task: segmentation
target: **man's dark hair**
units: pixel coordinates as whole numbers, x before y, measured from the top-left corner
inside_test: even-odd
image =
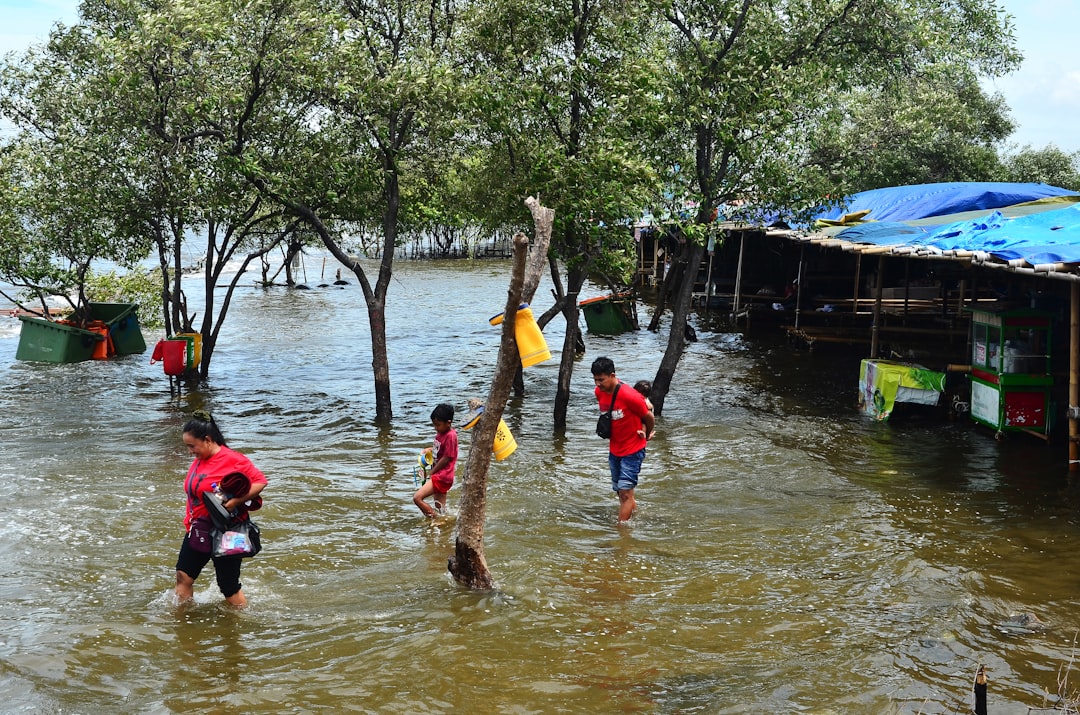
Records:
[[[615,366],[612,360],[607,357],[598,357],[593,362],[591,366],[591,373],[595,376],[613,374],[615,373]]]

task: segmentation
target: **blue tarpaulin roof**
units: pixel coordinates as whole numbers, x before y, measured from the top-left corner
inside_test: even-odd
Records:
[[[883,188],[854,194],[837,207],[816,218],[837,219],[846,214],[869,209],[868,220],[879,221],[907,221],[983,209],[994,209],[1056,196],[1072,195],[1074,191],[1039,183],[973,182],[948,182]]]
[[[1067,263],[1080,262],[1080,206],[1074,204],[1067,207],[1014,218],[1007,218],[997,211],[980,220],[947,224],[927,234],[919,243],[943,250],[983,251],[1006,261],[1021,259],[1032,265],[1062,262]]]
[[[833,233],[834,238],[849,242],[893,247],[910,246],[936,254],[967,252],[987,254],[1003,261],[1022,260],[1029,264],[1080,263],[1080,200],[1074,192],[1041,184],[957,184],[939,184],[882,189],[864,194],[875,194],[848,205],[849,211],[871,208],[866,221]],[[905,215],[908,219],[871,220],[877,212]],[[1006,203],[975,208],[974,203],[992,204],[1017,198],[1026,205],[1019,207]],[[937,213],[946,205],[957,207],[962,213],[948,216]],[[920,188],[927,192],[923,195],[917,193]]]

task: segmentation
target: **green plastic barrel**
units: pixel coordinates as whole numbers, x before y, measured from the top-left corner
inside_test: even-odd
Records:
[[[91,319],[104,321],[108,327],[117,355],[141,353],[146,351],[146,344],[139,325],[137,313],[137,305],[130,303],[97,303],[91,302],[89,306]]]
[[[579,307],[585,319],[588,332],[596,334],[614,335],[637,329],[628,311],[627,299],[610,295],[588,299],[580,302]]]
[[[16,360],[58,363],[73,363],[91,359],[96,345],[102,340],[102,336],[93,332],[72,326],[27,316],[20,316],[21,326],[20,338],[16,353]]]

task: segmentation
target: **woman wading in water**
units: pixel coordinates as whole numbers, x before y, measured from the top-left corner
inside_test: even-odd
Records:
[[[209,561],[213,560],[217,583],[228,604],[242,608],[248,604],[240,582],[241,556],[212,557],[210,531],[212,522],[203,500],[203,493],[215,491],[220,483],[227,477],[242,484],[247,481],[247,491],[243,494],[233,495],[222,504],[227,511],[237,510],[236,518],[246,518],[247,511],[258,508],[261,504],[260,494],[267,484],[267,479],[247,457],[229,448],[217,424],[209,413],[197,410],[183,428],[183,441],[194,458],[184,483],[186,506],[184,521],[186,534],[177,559],[175,593],[179,604],[193,600],[194,582]],[[247,479],[237,479],[236,473]]]

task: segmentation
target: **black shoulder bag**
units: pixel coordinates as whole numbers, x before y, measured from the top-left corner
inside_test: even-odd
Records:
[[[598,419],[596,427],[596,433],[600,438],[608,439],[611,437],[612,423],[612,414],[615,403],[615,398],[622,383],[618,383],[612,395],[610,406],[608,411],[601,413]]]

